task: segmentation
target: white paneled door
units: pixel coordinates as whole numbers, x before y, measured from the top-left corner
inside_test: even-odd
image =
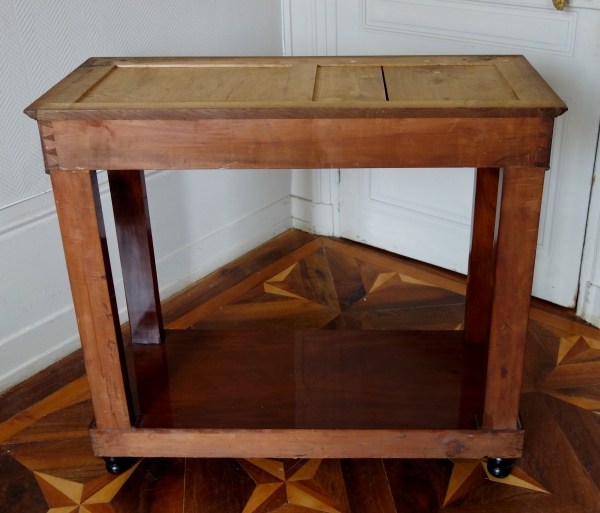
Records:
[[[524,54],[568,106],[570,111],[557,120],[550,169],[546,175],[534,284],[534,295],[564,306],[575,306],[600,117],[600,1],[571,0],[565,11],[557,11],[550,0],[491,1],[475,0],[309,0],[303,7],[291,0],[283,8],[292,31],[287,40],[287,53],[301,54],[359,55],[408,54],[422,55],[451,54]],[[340,232],[342,236],[463,273],[467,271],[474,176],[474,169],[347,169],[340,172]]]

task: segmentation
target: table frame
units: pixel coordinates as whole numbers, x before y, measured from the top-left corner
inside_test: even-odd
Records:
[[[544,174],[548,168],[554,118],[312,119],[86,120],[38,120],[47,167],[51,177],[95,414],[95,425],[91,431],[94,453],[104,456],[278,457],[409,457],[513,458],[521,455],[524,434],[518,425],[518,409]],[[467,167],[478,167],[474,200],[474,217],[467,287],[465,344],[489,344],[484,413],[480,430],[366,430],[286,429],[276,430],[136,429],[139,412],[131,343],[121,336],[95,169],[108,169],[133,343],[160,343],[163,333],[143,169],[404,167]]]

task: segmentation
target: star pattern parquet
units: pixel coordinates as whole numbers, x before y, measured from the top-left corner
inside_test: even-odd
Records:
[[[86,377],[79,378],[0,424],[0,512],[105,513],[137,512],[292,513],[327,512],[331,513],[530,512],[575,513],[600,511],[600,331],[539,308],[532,308],[525,360],[521,414],[526,433],[524,453],[508,479],[499,482],[487,474],[484,460],[403,460],[143,459],[122,476],[107,475],[103,460],[94,456],[86,433],[93,414]],[[244,275],[209,298],[186,308],[166,305],[165,310],[179,312],[169,322],[196,329],[238,328],[389,329],[461,329],[464,307],[464,278],[357,245],[324,238],[315,238],[300,245]],[[268,243],[271,252],[277,240]]]

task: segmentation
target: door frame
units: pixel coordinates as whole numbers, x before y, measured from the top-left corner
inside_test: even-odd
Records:
[[[337,0],[281,0],[282,12],[282,32],[283,56],[337,56]],[[600,174],[600,126],[587,219],[576,306],[576,314],[600,328],[600,187],[595,178]],[[322,169],[317,174],[320,180],[327,180],[332,186],[330,200],[330,204],[334,213],[333,218],[314,220],[313,226],[331,226],[327,234],[340,235],[340,185],[341,170],[330,170]],[[600,10],[600,0],[569,0],[568,5],[575,8]],[[520,0],[519,5],[548,6],[552,0]],[[313,209],[313,216],[318,216],[319,209]],[[314,198],[313,203],[317,204],[322,200]]]

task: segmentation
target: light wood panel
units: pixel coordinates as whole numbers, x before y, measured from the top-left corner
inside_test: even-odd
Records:
[[[493,65],[485,66],[471,66],[465,65],[447,66],[439,65],[435,66],[426,65],[406,67],[383,66],[389,101],[495,101],[499,102],[519,99],[497,68]]]
[[[83,103],[119,103],[146,102],[158,104],[165,102],[250,102],[297,101],[310,101],[310,91],[299,90],[292,74],[293,66],[283,64],[261,67],[254,66],[218,67],[170,67],[155,66],[115,67],[104,79],[100,81],[77,102]],[[314,74],[307,79],[314,81]],[[306,72],[310,73],[310,69],[303,68]]]
[[[354,66],[350,67],[342,66],[318,66],[317,71],[313,99],[315,101],[337,102],[342,101],[387,101],[381,66]]]
[[[141,58],[135,59],[99,58],[86,63],[26,109],[26,113],[39,120],[76,119],[134,119],[275,118],[458,117],[557,116],[567,108],[527,62],[522,56],[386,56],[380,57],[208,58]],[[386,96],[383,69],[390,94]]]

